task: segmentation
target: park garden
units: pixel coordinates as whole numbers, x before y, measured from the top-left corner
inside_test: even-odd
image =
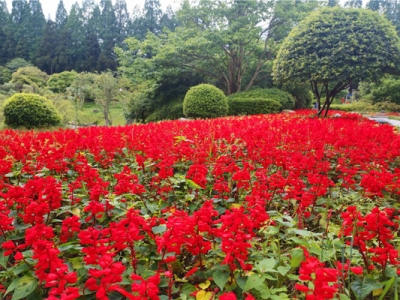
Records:
[[[394,116],[400,107],[399,81],[400,40],[387,6],[370,1],[368,9],[361,9],[355,0],[342,9],[332,0],[327,5],[312,1],[200,1],[195,5],[184,0],[179,11],[164,18],[164,29],[153,27],[144,14],[130,22],[130,36],[113,48],[113,56],[107,56],[106,32],[100,31],[98,62],[89,68],[90,56],[79,65],[61,67],[59,56],[46,61],[53,54],[11,58],[0,69],[1,126],[0,141],[0,299],[15,300],[54,299],[151,299],[210,300],[295,299],[386,300],[399,298],[400,252],[400,137],[397,128],[366,119],[359,112],[391,111]],[[63,36],[77,19],[96,32],[95,17],[106,20],[124,6],[121,0],[112,8],[106,0],[90,11],[88,1],[80,8],[75,4],[63,24],[60,12],[56,24],[47,23],[45,33],[52,28]],[[21,2],[31,6],[39,2],[13,1],[11,25]],[[349,91],[355,91],[349,103],[339,104]],[[150,11],[157,1],[146,1],[144,11]],[[147,24],[147,34],[138,34],[139,24]],[[0,30],[7,38],[11,31],[6,26]]]

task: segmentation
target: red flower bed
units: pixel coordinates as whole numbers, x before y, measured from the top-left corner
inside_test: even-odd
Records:
[[[343,299],[374,297],[378,299],[392,299],[398,292],[399,248],[400,138],[389,125],[380,125],[351,114],[339,118],[325,119],[313,118],[308,110],[291,115],[273,115],[194,121],[172,121],[153,124],[106,128],[102,127],[44,132],[1,131],[0,139],[0,298],[9,299],[178,299],[332,299],[339,296]]]

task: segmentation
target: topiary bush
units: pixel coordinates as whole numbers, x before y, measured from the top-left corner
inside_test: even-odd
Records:
[[[293,96],[288,93],[283,91],[276,88],[272,88],[262,89],[258,88],[252,90],[236,93],[228,97],[230,98],[251,99],[261,98],[273,100],[281,104],[281,110],[288,109],[293,109],[295,102]]]
[[[214,86],[209,84],[200,84],[189,89],[185,96],[183,104],[183,112],[186,117],[201,118],[208,118],[219,117],[227,115],[228,111],[228,100],[224,93],[221,90]]]
[[[10,97],[4,104],[4,121],[7,126],[13,128],[18,128],[23,127],[28,129],[39,128],[46,128],[61,125],[62,118],[50,101],[40,95],[19,93]]]
[[[275,113],[280,112],[281,104],[274,100],[263,98],[257,98],[243,99],[236,97],[228,98],[229,106],[229,115],[245,115],[264,114]]]

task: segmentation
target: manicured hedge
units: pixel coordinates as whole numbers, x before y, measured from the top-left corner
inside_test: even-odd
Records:
[[[229,103],[229,115],[247,115],[264,114],[275,113],[280,112],[281,104],[276,101],[271,99],[261,98],[257,98],[243,99],[234,97],[228,99]]]
[[[292,95],[276,88],[263,89],[255,89],[247,91],[236,93],[229,96],[230,99],[237,99],[235,98],[244,99],[253,99],[260,98],[273,100],[281,104],[281,110],[288,109],[293,109],[294,107],[295,101]]]

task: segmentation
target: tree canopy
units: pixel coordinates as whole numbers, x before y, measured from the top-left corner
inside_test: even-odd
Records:
[[[396,33],[394,26],[386,19],[374,12],[362,9],[343,9],[335,6],[334,8],[325,8],[311,14],[295,28],[285,40],[279,52],[274,65],[274,78],[279,82],[289,82],[294,81],[309,82],[317,99],[319,109],[318,116],[324,111],[326,115],[335,95],[339,92],[349,87],[352,81],[372,80],[376,79],[384,73],[393,73],[397,71],[398,63],[400,56],[400,40]],[[325,102],[321,106],[321,100],[325,96]]]
[[[117,53],[120,59],[120,64],[122,69],[131,73],[128,69],[132,69],[132,62],[138,59],[154,58],[152,67],[148,66],[146,70],[156,69],[156,73],[161,69],[170,73],[177,69],[182,70],[189,70],[198,74],[222,88],[227,95],[251,88],[266,70],[276,51],[276,45],[279,40],[286,36],[292,26],[318,5],[316,1],[303,1],[273,0],[269,1],[251,0],[247,1],[201,0],[196,6],[185,0],[177,14],[180,25],[173,31],[168,31],[157,38],[153,35],[148,35],[145,41],[141,44],[134,40],[126,41],[130,50],[123,52],[121,48]]]

